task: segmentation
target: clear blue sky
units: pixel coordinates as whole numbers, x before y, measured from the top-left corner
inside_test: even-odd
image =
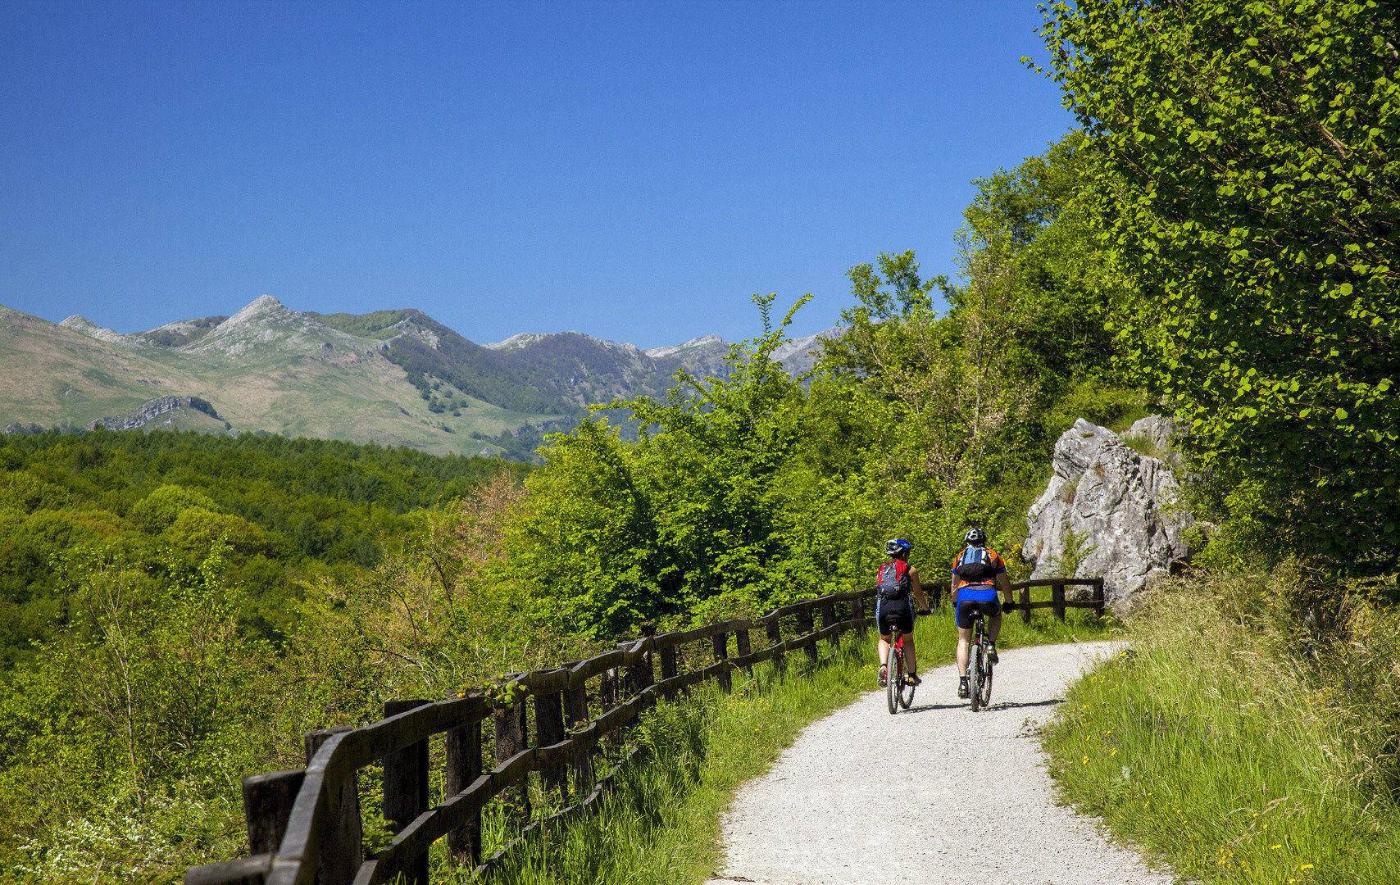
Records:
[[[274,293],[293,308],[328,311],[418,306],[478,342],[518,332],[574,329],[649,346],[713,332],[735,339],[755,331],[752,292],[816,293],[797,330],[830,326],[847,302],[846,268],[883,250],[916,249],[927,272],[952,272],[955,232],[973,179],[1038,152],[1072,125],[1054,86],[1018,63],[1021,55],[1041,55],[1033,2],[854,4],[782,3],[432,4],[4,2],[0,42],[0,303],[57,321],[72,312],[126,332],[185,317],[231,312],[261,293]]]

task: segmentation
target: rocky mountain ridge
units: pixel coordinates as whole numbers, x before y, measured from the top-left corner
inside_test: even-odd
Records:
[[[170,397],[191,397],[214,404],[239,429],[313,435],[408,445],[437,451],[504,452],[525,457],[543,430],[571,426],[591,404],[663,392],[680,369],[704,376],[725,373],[730,345],[716,336],[701,336],[677,345],[645,349],[576,332],[518,334],[500,342],[478,345],[418,309],[399,309],[360,314],[322,314],[292,310],[272,295],[261,295],[232,315],[179,320],[145,331],[123,335],[74,315],[58,325],[10,310],[0,310],[0,332],[27,344],[10,355],[0,353],[0,369],[28,370],[29,375],[0,386],[0,424],[88,426],[110,420],[120,425],[152,403]],[[827,332],[786,344],[777,356],[795,374],[809,369]],[[46,356],[25,366],[19,356],[23,349]],[[394,425],[413,425],[411,433]]]

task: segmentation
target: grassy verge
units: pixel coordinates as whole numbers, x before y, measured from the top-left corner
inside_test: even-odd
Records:
[[[703,882],[723,866],[719,821],[740,785],[766,771],[807,725],[874,689],[874,635],[847,638],[836,649],[824,649],[821,663],[812,669],[801,654],[790,656],[786,677],[770,666],[759,666],[751,678],[736,674],[733,692],[726,696],[710,685],[675,703],[663,704],[649,714],[638,738],[649,746],[648,762],[631,767],[602,811],[552,839],[540,839],[519,849],[496,880],[509,883],[624,883],[628,885],[668,885]],[[1009,617],[1000,645],[1012,667],[1017,646],[1104,638],[1107,628],[1074,611],[1065,625],[1040,612],[1030,628]],[[946,610],[919,622],[916,637],[923,671],[951,660],[955,633]],[[955,686],[927,683],[921,691],[952,693]]]
[[[1180,877],[1204,882],[1400,882],[1400,810],[1396,806],[1395,628],[1351,613],[1342,639],[1312,646],[1268,610],[1288,606],[1279,588],[1234,586],[1194,586],[1161,595],[1128,629],[1133,650],[1105,664],[1075,685],[1044,735],[1054,775],[1065,796],[1080,810],[1103,817],[1114,834],[1169,862]]]

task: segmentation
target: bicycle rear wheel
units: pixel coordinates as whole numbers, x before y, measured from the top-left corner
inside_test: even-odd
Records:
[[[887,683],[887,704],[889,713],[893,715],[898,712],[899,704],[899,688],[903,678],[903,668],[902,655],[892,646],[888,654]]]
[[[984,708],[990,707],[990,700],[992,691],[994,666],[984,652],[983,657],[985,671],[981,679],[981,703]]]
[[[982,643],[978,642],[972,646],[972,658],[968,666],[969,694],[972,712],[978,712],[982,705],[983,651]]]
[[[915,691],[915,687],[911,685],[901,685],[898,699],[900,707],[907,710],[911,706]]]

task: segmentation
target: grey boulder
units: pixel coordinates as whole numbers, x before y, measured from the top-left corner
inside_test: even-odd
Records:
[[[1112,431],[1080,419],[1056,441],[1051,482],[1028,512],[1029,532],[1021,556],[1035,565],[1033,577],[1061,576],[1103,577],[1107,603],[1119,612],[1130,606],[1134,596],[1151,582],[1169,573],[1173,563],[1189,558],[1190,551],[1182,536],[1192,517],[1177,507],[1178,482],[1169,461],[1136,451]],[[1144,440],[1147,448],[1168,458],[1173,428],[1169,419],[1151,416],[1133,424],[1126,435]]]

